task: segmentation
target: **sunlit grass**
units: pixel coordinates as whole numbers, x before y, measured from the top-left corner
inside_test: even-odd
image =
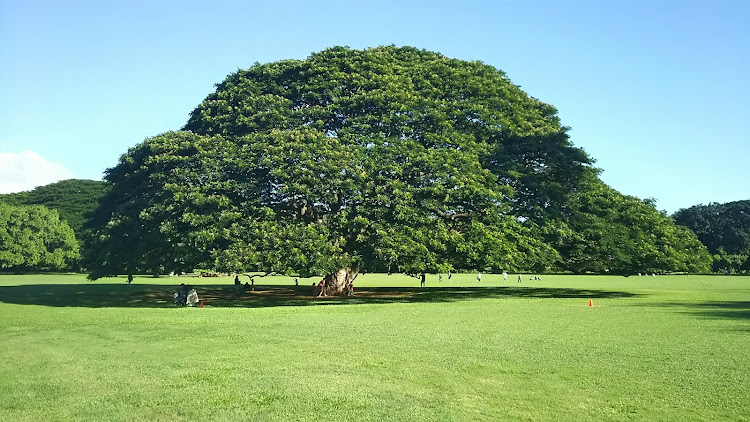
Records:
[[[609,277],[589,276],[544,276],[542,281],[517,280],[512,274],[505,283],[500,275],[483,274],[481,286],[472,274],[428,278],[426,289],[419,289],[419,280],[400,275],[368,274],[356,279],[356,298],[312,298],[307,290],[314,279],[301,279],[297,289],[291,277],[267,277],[256,281],[257,292],[234,294],[231,276],[218,279],[137,277],[129,288],[122,277],[89,282],[79,275],[0,276],[0,420],[564,420],[750,420],[750,350],[750,278],[706,276]],[[186,280],[207,294],[204,308],[175,308],[168,301],[176,285]]]

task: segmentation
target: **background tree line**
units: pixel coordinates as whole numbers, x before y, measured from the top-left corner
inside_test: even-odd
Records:
[[[84,226],[99,203],[107,187],[106,183],[99,181],[76,179],[71,179],[35,188],[30,191],[0,195],[0,270],[19,272],[23,271],[58,270],[80,270],[80,253],[86,234]]]
[[[2,268],[9,270],[44,270],[75,269],[80,258],[78,250],[64,226],[70,226],[80,246],[85,235],[84,226],[90,225],[91,216],[105,193],[107,186],[105,182],[88,180],[66,180],[19,193],[0,195],[0,237],[2,241]],[[682,209],[671,216],[679,226],[683,226],[693,231],[713,256],[712,271],[719,273],[745,273],[749,271],[750,231],[750,201],[746,200],[722,204],[714,203]],[[632,224],[616,226],[597,224],[594,219],[581,218],[579,230],[588,230],[590,239],[595,232],[598,237],[597,246],[569,241],[568,247],[578,248],[577,252],[567,252],[568,257],[576,254],[582,262],[589,248],[588,265],[601,265],[595,258],[594,250],[611,250],[609,256],[626,258],[634,255],[636,272],[644,267],[637,262],[638,256],[632,246],[635,238],[623,231]],[[650,201],[641,201],[636,198],[609,193],[606,197],[613,201],[619,199],[646,212],[651,205]],[[57,240],[49,244],[67,245],[55,256],[54,251],[44,259],[42,255],[51,253],[41,241],[56,236]],[[21,227],[21,220],[30,227],[39,227],[24,237],[13,231]],[[591,201],[582,201],[578,204],[581,209],[590,209]],[[637,212],[631,209],[625,213],[636,219]],[[52,212],[40,210],[40,205],[59,214],[56,218]],[[598,208],[598,212],[610,208],[612,204]],[[568,264],[572,267],[577,263],[572,261]],[[11,223],[11,214],[16,221]]]
[[[711,203],[707,205],[697,205],[677,211],[673,216],[677,223],[691,229],[708,249],[713,256],[712,271],[723,273],[746,273],[750,271],[750,200],[741,200],[722,204],[716,203]]]

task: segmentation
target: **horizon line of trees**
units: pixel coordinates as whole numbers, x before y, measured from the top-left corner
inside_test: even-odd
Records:
[[[0,223],[0,271],[20,272],[25,271],[80,271],[85,269],[80,266],[81,251],[85,234],[84,227],[107,190],[107,182],[81,179],[72,179],[37,187],[30,191],[8,194],[0,194],[0,206],[11,205],[2,208]],[[711,254],[712,260],[710,272],[720,274],[741,274],[750,273],[750,199],[725,203],[700,204],[679,210],[670,216],[678,225],[686,227],[695,233]],[[40,229],[29,230],[26,235],[19,235],[18,231],[24,224],[28,227],[36,227]],[[45,247],[42,238],[51,239],[50,233],[56,233],[57,239]],[[76,242],[72,242],[65,225],[73,231]],[[563,272],[558,268],[549,268],[550,272]],[[142,273],[153,273],[153,269],[146,269]],[[45,212],[38,207],[49,209],[52,213]],[[653,205],[653,201],[645,200],[646,204]],[[55,252],[54,243],[59,251]]]
[[[706,205],[701,204],[679,210],[672,216],[677,224],[687,227],[693,231],[712,255],[712,272],[728,274],[740,274],[750,272],[750,199],[725,203],[710,203]]]

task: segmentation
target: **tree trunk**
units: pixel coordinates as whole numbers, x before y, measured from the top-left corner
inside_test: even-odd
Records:
[[[360,271],[360,267],[356,266],[350,266],[342,269],[335,273],[326,275],[325,278],[326,294],[333,295],[345,295],[347,291],[347,285],[357,277]]]

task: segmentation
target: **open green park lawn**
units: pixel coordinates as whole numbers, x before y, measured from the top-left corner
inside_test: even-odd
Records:
[[[427,278],[427,287],[420,290],[418,280],[400,275],[367,274],[356,279],[356,298],[310,298],[312,279],[301,279],[297,289],[289,277],[259,278],[255,292],[234,294],[231,276],[218,279],[137,277],[129,288],[122,277],[89,282],[79,275],[0,276],[0,421],[98,420],[508,420],[750,420],[750,277],[693,276],[621,277],[589,276],[544,276],[542,281],[517,280],[512,274],[505,283],[500,275],[484,274],[480,285],[473,274]],[[176,308],[169,301],[181,280],[195,285],[205,306],[201,308]]]

